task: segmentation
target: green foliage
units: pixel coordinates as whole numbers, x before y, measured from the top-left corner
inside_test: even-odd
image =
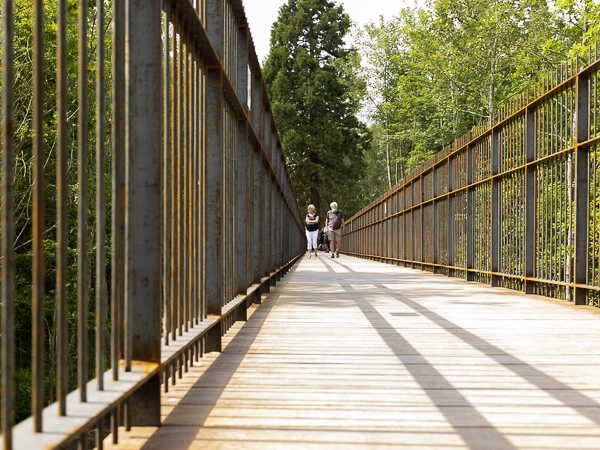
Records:
[[[356,48],[362,58],[361,65],[356,68],[367,87],[363,100],[366,112],[375,125],[371,128],[377,135],[371,143],[376,147],[372,150],[385,164],[385,178],[368,173],[372,185],[380,193],[390,187],[432,155],[476,126],[494,122],[500,108],[531,87],[549,72],[554,72],[570,58],[577,57],[585,64],[592,43],[600,37],[600,5],[589,0],[560,0],[554,6],[543,0],[429,0],[424,8],[404,8],[390,21],[369,24],[356,32]]]
[[[278,20],[272,28],[271,50],[263,70],[264,77],[301,210],[311,203],[315,204],[322,216],[331,201],[337,201],[347,214],[359,209],[354,201],[355,180],[361,178],[363,162],[363,153],[366,143],[366,130],[356,117],[359,107],[357,96],[352,94],[361,88],[350,63],[356,56],[355,52],[345,47],[343,40],[349,31],[351,23],[343,8],[328,0],[290,0],[280,8]]]

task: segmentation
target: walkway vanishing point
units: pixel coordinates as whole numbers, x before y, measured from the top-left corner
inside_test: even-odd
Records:
[[[600,449],[600,319],[598,310],[587,306],[575,307],[569,303],[342,255],[333,261],[323,253],[318,259],[304,257],[262,300],[262,304],[250,307],[248,322],[237,322],[223,339],[224,353],[209,353],[162,396],[162,427],[135,428],[119,432],[121,443],[111,448],[133,450],[219,448],[237,449],[310,448],[521,449]]]

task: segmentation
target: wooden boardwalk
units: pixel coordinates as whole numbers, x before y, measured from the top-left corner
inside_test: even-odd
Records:
[[[319,259],[305,257],[252,312],[248,322],[236,324],[225,338],[227,345],[222,354],[207,354],[198,366],[192,368],[163,398],[164,425],[160,428],[135,428],[121,435],[120,449],[165,449],[170,450],[208,448],[239,449],[343,449],[368,448],[461,449],[600,449],[600,316],[597,310],[478,284],[346,256],[333,260],[322,255]]]

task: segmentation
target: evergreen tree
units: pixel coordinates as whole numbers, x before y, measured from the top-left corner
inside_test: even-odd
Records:
[[[271,49],[263,71],[265,81],[301,210],[310,202],[317,206],[322,218],[331,201],[337,201],[347,216],[361,206],[356,203],[355,183],[361,176],[366,129],[355,116],[360,106],[351,92],[357,88],[357,79],[348,62],[357,56],[354,51],[344,46],[344,37],[349,31],[352,22],[342,8],[329,0],[290,0],[280,8],[278,20],[272,27]]]

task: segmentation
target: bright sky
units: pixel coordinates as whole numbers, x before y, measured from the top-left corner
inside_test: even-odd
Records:
[[[288,0],[242,0],[256,49],[259,61],[262,63],[269,51],[270,36],[272,23],[276,21],[279,9]],[[379,16],[383,15],[387,21],[402,8],[415,6],[415,3],[424,4],[423,0],[336,0],[336,3],[343,3],[345,12],[349,15],[351,20],[359,25],[378,20]]]

